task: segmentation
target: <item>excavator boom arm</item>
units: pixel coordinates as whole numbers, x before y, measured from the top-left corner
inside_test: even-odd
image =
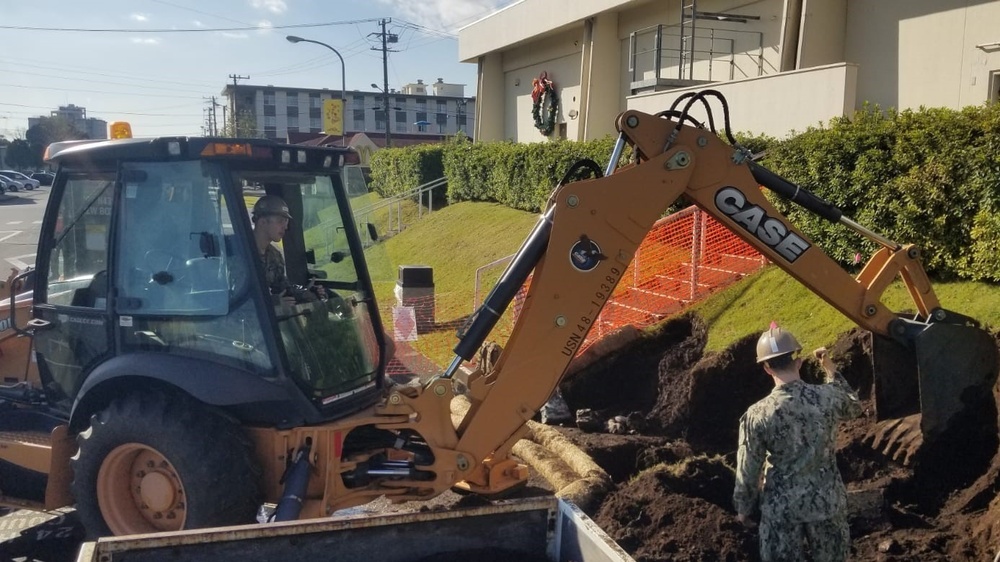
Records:
[[[458,450],[468,451],[476,458],[486,458],[500,443],[504,443],[545,403],[625,272],[643,238],[670,205],[683,195],[754,247],[858,325],[877,334],[886,335],[897,316],[880,302],[885,288],[898,276],[902,276],[922,316],[940,308],[914,247],[891,244],[876,253],[855,279],[775,209],[763,194],[760,179],[772,182],[784,181],[749,160],[709,130],[684,124],[678,128],[675,120],[629,110],[618,117],[618,129],[637,154],[636,161],[607,176],[565,184],[556,190],[543,221],[550,221],[546,246],[538,259],[519,317],[492,376],[487,398],[474,405],[460,431]],[[832,220],[841,220],[840,212],[802,190],[797,197],[810,196],[812,205]]]

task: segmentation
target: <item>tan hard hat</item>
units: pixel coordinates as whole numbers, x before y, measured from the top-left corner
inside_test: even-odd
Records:
[[[256,201],[253,207],[252,213],[254,219],[269,215],[276,215],[284,217],[288,219],[292,219],[288,206],[280,197],[273,195],[265,195]]]
[[[757,364],[779,356],[801,351],[801,346],[790,332],[786,331],[772,323],[771,327],[760,336],[756,346]]]

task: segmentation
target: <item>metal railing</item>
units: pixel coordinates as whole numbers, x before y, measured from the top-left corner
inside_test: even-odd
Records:
[[[719,81],[715,67],[718,62],[725,67],[728,80],[737,79],[738,72],[745,77],[762,76],[770,73],[764,55],[763,32],[702,27],[690,34],[685,34],[678,25],[667,25],[661,24],[632,31],[629,38],[629,71],[632,82],[636,82],[644,71],[652,71],[654,78],[665,78],[663,70],[677,68],[677,79]],[[753,48],[738,50],[737,41],[743,42],[743,36],[754,42]],[[744,71],[742,60],[749,60],[752,66]],[[702,69],[696,77],[695,72],[696,64]]]
[[[417,219],[421,219],[424,212],[425,202],[427,214],[433,211],[433,190],[446,185],[448,181],[444,176],[416,187],[408,191],[380,201],[371,205],[354,210],[354,217],[357,224],[373,222],[369,219],[373,214],[385,212],[387,223],[386,233],[398,234],[404,229],[402,208],[405,201],[417,201]]]

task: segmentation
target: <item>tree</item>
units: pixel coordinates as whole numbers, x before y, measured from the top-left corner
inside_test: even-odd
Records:
[[[258,130],[256,119],[253,113],[249,111],[239,111],[235,124],[231,120],[225,124],[220,136],[227,137],[250,138],[264,138],[263,132]]]
[[[8,166],[17,169],[34,169],[40,167],[41,162],[41,158],[36,158],[28,142],[22,139],[16,139],[7,146],[5,160]]]
[[[44,152],[48,145],[52,143],[67,140],[78,140],[88,138],[86,134],[75,128],[72,122],[60,116],[40,117],[38,123],[28,129],[25,133],[25,139],[31,151],[32,163],[24,167],[37,167],[41,165]]]

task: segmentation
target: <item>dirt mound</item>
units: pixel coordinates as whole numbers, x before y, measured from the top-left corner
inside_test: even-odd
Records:
[[[735,561],[751,560],[750,553],[756,550],[756,538],[739,524],[730,513],[729,498],[735,479],[732,470],[718,457],[689,457],[671,464],[661,464],[643,472],[635,479],[609,495],[594,518],[595,522],[618,541],[638,561],[666,560],[685,562],[716,560]]]
[[[691,314],[674,320],[611,355],[597,360],[560,385],[571,410],[586,410],[612,422],[596,426],[616,429],[615,419],[626,421],[617,435],[564,427],[564,433],[605,468],[617,486],[590,515],[638,561],[757,560],[756,533],[743,529],[736,521],[731,499],[739,417],[750,405],[770,392],[773,383],[754,362],[756,335],[748,335],[720,353],[705,353],[706,329],[700,317]],[[905,464],[873,448],[876,421],[871,335],[856,329],[843,335],[829,349],[844,377],[858,390],[865,410],[861,417],[842,424],[838,438],[838,464],[850,494],[852,559],[897,562],[916,560],[993,560],[1000,545],[1000,463],[997,404],[1000,388],[995,389],[986,412],[995,419],[969,419],[960,424],[961,432],[946,436],[942,445],[924,449]],[[818,382],[819,365],[810,358],[803,367],[803,379]]]

